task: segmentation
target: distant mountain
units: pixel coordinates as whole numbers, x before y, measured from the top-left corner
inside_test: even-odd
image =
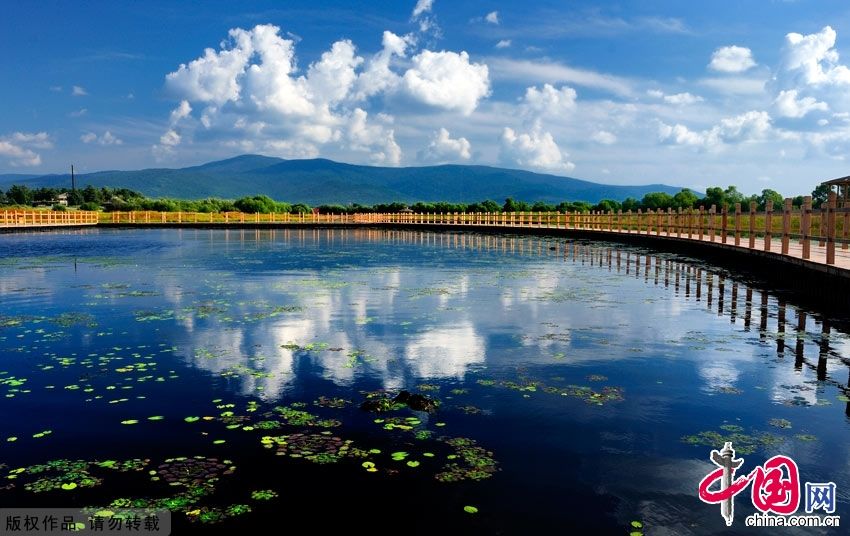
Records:
[[[291,160],[255,155],[244,155],[224,160],[181,169],[158,168],[133,171],[105,171],[77,175],[78,188],[88,185],[130,188],[151,197],[170,197],[192,199],[209,197],[236,198],[248,195],[265,194],[275,199],[314,205],[332,203],[360,203],[432,201],[469,202],[491,199],[501,202],[508,197],[520,200],[549,202],[578,201],[597,202],[602,199],[641,198],[645,193],[658,191],[677,193],[680,188],[659,184],[636,186],[621,186],[600,184],[578,179],[489,166],[449,165],[392,168],[344,164],[325,159]],[[66,186],[70,184],[70,175],[38,176],[0,175],[0,188],[13,184],[24,184],[32,188]]]

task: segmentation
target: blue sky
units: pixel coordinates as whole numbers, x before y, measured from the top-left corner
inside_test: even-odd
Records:
[[[808,193],[819,181],[850,174],[850,68],[850,6],[846,1],[812,0],[713,2],[648,1],[636,2],[469,1],[422,0],[357,2],[18,2],[7,5],[0,23],[0,73],[0,172],[36,174],[65,171],[72,162],[81,171],[185,166],[250,152],[290,158],[324,157],[347,162],[400,166],[451,163],[499,165],[620,184],[659,182],[693,187],[735,184],[748,193],[770,187],[786,194]]]

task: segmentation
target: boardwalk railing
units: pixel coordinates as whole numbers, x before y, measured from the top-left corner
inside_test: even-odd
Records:
[[[793,207],[791,199],[786,199],[780,208],[768,201],[764,211],[757,211],[755,202],[746,207],[736,204],[731,210],[710,208],[593,212],[402,213],[327,214],[249,214],[237,212],[212,213],[139,211],[102,213],[82,211],[31,211],[10,210],[0,211],[0,227],[26,227],[107,224],[131,225],[136,224],[202,224],[206,225],[249,224],[403,225],[456,226],[474,228],[545,228],[617,234],[637,235],[722,244],[743,249],[766,251],[819,263],[850,268],[850,206],[838,207],[833,192],[820,209],[813,209],[811,197],[805,197],[802,207]]]
[[[63,226],[94,225],[99,222],[98,212],[84,211],[64,211],[42,210],[0,210],[0,228],[42,227]]]
[[[831,265],[836,264],[836,248],[840,243],[841,264],[850,267],[850,207],[837,208],[835,195],[831,194],[822,209],[812,209],[812,197],[806,197],[801,208],[792,207],[792,199],[785,199],[782,206],[776,208],[771,201],[767,203],[764,211],[757,211],[755,202],[746,207],[736,204],[732,210],[710,208],[593,212],[586,213],[576,212],[425,213],[303,214],[272,214],[169,212],[142,211],[101,213],[100,223],[121,224],[327,224],[353,225],[358,224],[427,225],[466,226],[471,228],[498,227],[563,229],[593,231],[600,233],[630,234],[725,244],[739,248],[772,252]]]

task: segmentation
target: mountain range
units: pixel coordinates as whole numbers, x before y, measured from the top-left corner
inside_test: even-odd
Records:
[[[233,199],[249,195],[264,194],[281,201],[302,202],[312,205],[330,204],[432,201],[472,202],[490,199],[500,202],[508,197],[533,202],[589,201],[594,203],[604,199],[641,198],[645,193],[661,191],[673,194],[682,188],[658,184],[635,186],[608,185],[567,177],[536,173],[528,171],[476,165],[442,165],[422,167],[380,167],[346,164],[324,159],[287,160],[259,155],[244,155],[185,168],[156,168],[131,171],[103,171],[76,175],[77,187],[82,188],[88,185],[131,189],[152,197],[195,199],[210,197]],[[70,187],[70,174],[40,175],[0,175],[0,188],[7,188],[14,183],[31,187]]]

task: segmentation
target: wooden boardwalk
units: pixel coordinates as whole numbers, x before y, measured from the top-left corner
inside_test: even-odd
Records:
[[[116,226],[227,227],[340,226],[422,227],[494,232],[526,232],[564,234],[599,239],[678,242],[684,245],[714,248],[766,258],[850,279],[850,207],[837,207],[834,193],[820,210],[812,209],[811,198],[806,197],[801,208],[792,207],[791,199],[787,199],[777,212],[769,201],[763,212],[757,212],[754,202],[745,214],[738,204],[731,210],[711,208],[690,209],[577,213],[538,212],[530,213],[449,213],[273,214],[160,212],[146,211],[100,213],[80,211],[59,212],[49,211],[0,211],[0,228],[12,229],[90,225]]]

